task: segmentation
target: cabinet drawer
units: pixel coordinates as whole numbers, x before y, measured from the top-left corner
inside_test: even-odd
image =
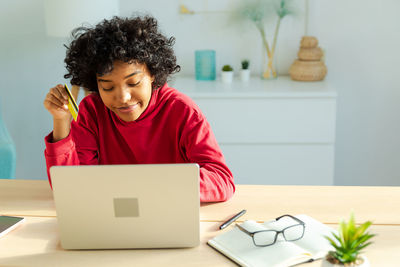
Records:
[[[282,185],[333,185],[334,153],[333,145],[221,145],[228,167],[232,170],[236,184],[259,184]]]
[[[235,98],[227,99],[193,98],[205,115],[211,126],[219,143],[244,143],[248,144],[265,143],[333,143],[335,134],[336,106],[336,100],[332,98],[266,98],[262,99],[250,98],[239,99]]]

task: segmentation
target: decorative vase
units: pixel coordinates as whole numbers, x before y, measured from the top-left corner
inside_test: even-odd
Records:
[[[291,67],[289,72],[291,76],[292,80],[301,81],[318,81],[323,80],[326,74],[327,70],[325,64],[321,61],[307,61],[295,60]]]
[[[277,64],[276,51],[266,51],[266,49],[263,45],[263,57],[262,72],[261,77],[264,79],[276,79],[278,75],[277,68]]]
[[[364,255],[360,255],[357,260],[354,264],[349,264],[345,265],[341,264],[335,264],[330,262],[325,258],[323,259],[321,263],[321,267],[370,267],[370,264],[368,260]]]
[[[322,59],[323,55],[323,51],[318,45],[318,41],[315,37],[311,36],[304,36],[300,43],[300,49],[298,53],[298,57],[291,66],[289,70],[289,73],[292,79],[298,81],[318,81],[323,80],[327,73],[327,69],[325,64]]]
[[[303,61],[318,61],[323,57],[323,53],[321,48],[319,47],[314,47],[310,48],[303,48],[299,50],[298,54],[298,58],[302,60]]]
[[[231,71],[222,71],[221,76],[223,84],[224,83],[231,83],[233,79],[233,73],[235,72]]]
[[[195,53],[195,72],[196,80],[215,80],[216,78],[216,52],[213,50],[196,50]]]
[[[0,113],[0,179],[10,179],[15,178],[16,160],[16,151],[15,146],[8,132],[5,124],[1,117]]]
[[[250,77],[250,70],[248,69],[241,69],[240,74],[241,81],[245,82],[249,81]]]

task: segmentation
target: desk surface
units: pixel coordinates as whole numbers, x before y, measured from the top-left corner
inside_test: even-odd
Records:
[[[307,214],[325,223],[336,223],[342,218],[348,218],[350,211],[354,210],[357,222],[371,220],[375,223],[371,228],[371,232],[376,233],[375,243],[368,248],[366,255],[373,266],[398,266],[397,254],[400,250],[400,187],[338,187],[316,186],[269,186],[239,185],[233,199],[227,202],[201,205],[201,245],[195,248],[187,249],[114,250],[76,251],[64,251],[60,246],[57,228],[57,221],[51,189],[46,181],[0,180],[0,214],[26,216],[26,222],[18,228],[0,239],[0,248],[8,248],[0,250],[0,265],[25,266],[69,266],[79,265],[84,266],[108,266],[112,265],[125,266],[137,265],[142,266],[187,266],[188,264],[200,266],[235,266],[232,262],[205,244],[207,241],[218,234],[229,230],[231,226],[220,232],[217,227],[226,219],[243,208],[249,210],[240,220],[252,219],[260,221],[269,220],[284,213],[297,214],[302,213]],[[320,261],[302,265],[308,267],[320,266]],[[335,228],[337,224],[330,224]]]
[[[200,217],[201,221],[223,221],[244,208],[248,212],[239,220],[255,219],[262,221],[267,221],[286,213],[293,214],[307,214],[324,223],[337,223],[340,219],[349,217],[350,211],[354,211],[357,221],[363,221],[372,220],[374,224],[400,225],[400,187],[321,186],[277,186],[255,185],[237,185],[236,193],[232,199],[226,202],[207,204],[202,204]],[[27,180],[0,180],[0,214],[9,215],[38,216],[56,216],[52,193],[47,181]]]
[[[15,230],[0,239],[0,248],[8,248],[0,250],[0,266],[38,266],[42,267],[51,266],[186,266],[190,265],[201,266],[235,266],[235,264],[206,244],[209,239],[222,232],[217,230],[219,223],[211,222],[201,222],[201,243],[199,247],[184,249],[159,249],[137,250],[102,250],[80,251],[66,251],[61,248],[58,235],[56,218],[48,217],[27,217],[25,223]],[[397,256],[400,248],[398,241],[400,237],[400,226],[379,226],[371,226],[371,231],[377,234],[374,244],[369,247],[366,254],[372,266],[398,266]],[[320,266],[320,260],[312,263],[300,265],[306,267],[313,267]],[[230,231],[229,227],[222,231]],[[383,258],[385,264],[381,264]]]

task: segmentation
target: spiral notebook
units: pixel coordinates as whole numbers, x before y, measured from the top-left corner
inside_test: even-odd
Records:
[[[312,218],[306,215],[296,215],[296,217],[305,222],[304,235],[301,239],[292,242],[288,242],[284,240],[281,234],[278,235],[278,239],[276,243],[270,246],[262,247],[255,246],[251,237],[242,231],[236,226],[232,226],[232,229],[219,235],[208,241],[209,245],[221,253],[241,266],[251,266],[255,267],[268,266],[291,266],[310,261],[322,258],[326,255],[328,251],[334,249],[324,237],[324,235],[332,236],[332,234],[335,230]],[[268,229],[281,230],[293,223],[290,218],[284,219],[277,221],[273,221],[262,223],[258,223],[254,221],[246,221],[240,225],[250,232]]]

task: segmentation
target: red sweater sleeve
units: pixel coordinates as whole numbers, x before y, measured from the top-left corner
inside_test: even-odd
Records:
[[[93,129],[97,128],[94,124],[94,120],[88,118],[87,108],[80,105],[80,111],[77,122],[72,121],[70,134],[65,138],[57,142],[53,142],[53,133],[51,133],[45,137],[45,145],[46,147],[44,152],[47,166],[47,173],[50,185],[52,185],[49,169],[53,166],[80,165],[94,165],[98,164],[98,151],[95,131]]]
[[[193,117],[188,121],[182,135],[182,145],[184,146],[184,150],[190,162],[198,163],[200,166],[200,198],[201,202],[210,202],[225,201],[231,198],[236,189],[233,180],[233,175],[227,166],[223,155],[209,124],[203,115],[201,114],[194,113]]]

